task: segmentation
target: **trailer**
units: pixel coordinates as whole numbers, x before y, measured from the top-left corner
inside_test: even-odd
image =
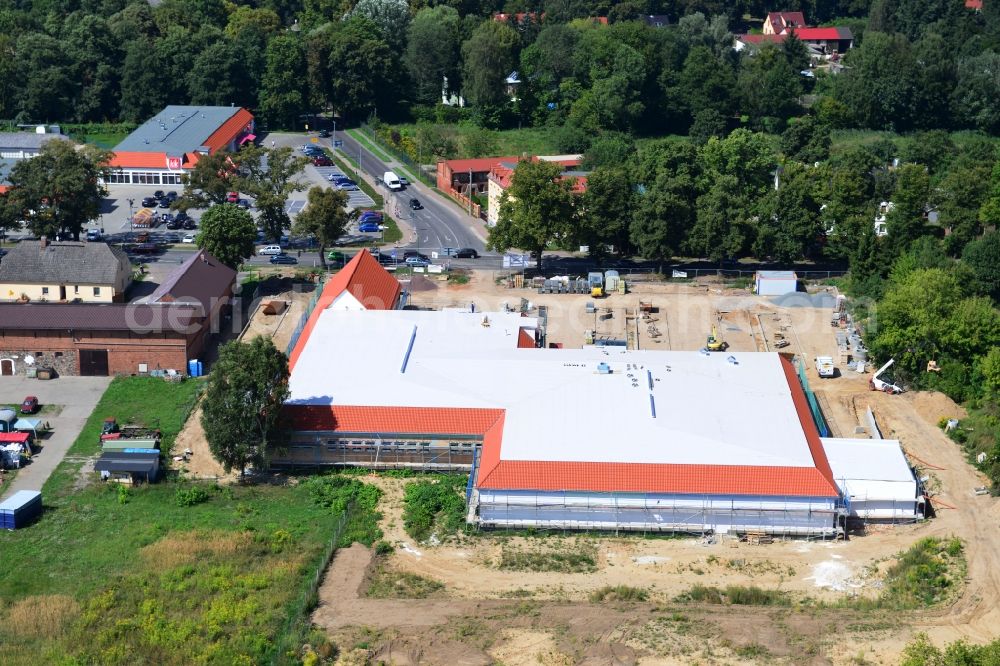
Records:
[[[22,528],[30,524],[40,516],[43,510],[41,493],[37,491],[23,490],[15,493],[6,500],[0,503],[0,528],[11,530]]]

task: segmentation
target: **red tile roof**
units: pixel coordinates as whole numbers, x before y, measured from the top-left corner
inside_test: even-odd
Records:
[[[832,41],[853,39],[850,31],[845,28],[829,27],[816,27],[812,28],[796,28],[794,32],[798,38],[804,41],[812,41],[827,40]]]
[[[981,11],[983,7],[983,0],[965,0],[964,6],[969,9],[972,9],[977,11]]]
[[[165,153],[161,152],[116,152],[109,162],[109,166],[119,168],[146,168],[162,170],[167,168],[167,158]]]
[[[519,328],[517,348],[535,348],[536,346],[534,335],[524,328]]]
[[[745,43],[754,44],[766,43],[765,42],[778,44],[783,42],[785,38],[785,35],[773,34],[744,34],[738,36],[738,40]]]
[[[802,12],[769,12],[766,21],[770,23],[772,28],[776,34],[779,34],[789,26],[800,27],[807,25]]]
[[[236,139],[253,120],[253,115],[245,109],[241,108],[221,126],[205,140],[205,144],[209,147],[211,153],[215,153],[218,150],[225,147],[231,142]]]
[[[497,164],[503,162],[516,162],[519,158],[515,156],[513,157],[494,157],[465,159],[447,160],[443,163],[453,172],[466,172],[470,171],[477,172],[488,172]]]
[[[331,406],[317,405],[286,405],[283,410],[286,417],[293,420],[297,431],[327,431],[365,433],[383,433],[425,435],[430,434],[471,435],[483,435],[503,416],[503,409],[392,407],[358,406],[342,405]]]
[[[397,279],[384,269],[373,256],[366,251],[357,253],[326,285],[289,358],[289,367],[293,368],[321,314],[328,307],[345,291],[350,292],[367,310],[387,310],[396,308],[402,288]]]

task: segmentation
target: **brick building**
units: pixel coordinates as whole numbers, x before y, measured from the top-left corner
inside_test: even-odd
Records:
[[[204,250],[195,253],[150,295],[138,302],[127,304],[71,303],[0,303],[0,375],[25,374],[30,366],[53,367],[59,374],[96,376],[145,373],[169,369],[186,372],[188,360],[202,357],[209,339],[222,328],[224,319],[231,309],[236,273]]]

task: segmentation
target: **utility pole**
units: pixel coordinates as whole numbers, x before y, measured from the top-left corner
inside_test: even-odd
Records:
[[[472,169],[470,166],[469,173],[468,198],[469,200],[469,215],[472,216],[472,193],[473,181],[472,183],[473,173]]]

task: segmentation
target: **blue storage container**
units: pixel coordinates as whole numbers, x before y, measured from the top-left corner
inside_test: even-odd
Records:
[[[42,500],[41,493],[37,491],[22,490],[15,493],[0,504],[0,528],[11,530],[27,526],[42,514]]]
[[[188,372],[189,376],[194,377],[198,377],[198,361],[195,359],[190,359],[188,362]]]

